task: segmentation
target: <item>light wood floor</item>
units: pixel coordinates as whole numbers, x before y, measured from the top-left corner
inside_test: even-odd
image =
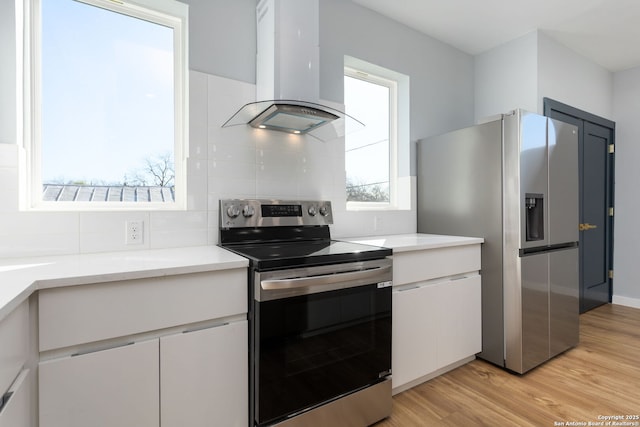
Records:
[[[481,360],[477,360],[395,396],[391,417],[378,423],[375,427],[416,426],[558,426],[572,422],[599,422],[599,416],[619,415],[628,416],[640,415],[640,309],[608,304],[580,316],[580,345],[564,353],[522,376],[509,373]],[[620,421],[637,422],[640,426],[640,419]]]

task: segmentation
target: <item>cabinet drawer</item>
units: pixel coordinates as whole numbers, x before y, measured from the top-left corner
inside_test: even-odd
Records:
[[[32,426],[31,417],[30,392],[31,389],[30,384],[32,380],[30,375],[30,371],[27,369],[20,372],[20,373],[9,390],[12,395],[0,411],[0,427]]]
[[[39,350],[43,351],[86,343],[238,314],[247,313],[247,269],[228,270],[88,285],[67,287],[44,290],[39,293]]]
[[[394,253],[393,258],[393,285],[397,286],[475,271],[481,270],[481,244],[458,246],[406,252]]]
[[[28,301],[21,304],[4,319],[0,323],[0,395],[6,392],[24,365],[27,358],[29,343],[29,308]]]

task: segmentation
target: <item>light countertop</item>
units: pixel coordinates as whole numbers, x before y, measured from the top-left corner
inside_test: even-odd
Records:
[[[337,239],[353,242],[385,247],[393,249],[394,253],[420,250],[424,250],[456,246],[479,244],[484,242],[484,238],[428,234],[423,234],[417,233],[415,234],[407,234],[376,236],[371,236]]]
[[[0,321],[36,290],[49,288],[145,278],[247,267],[249,260],[216,246],[202,246],[165,249],[43,257],[6,259],[0,261]],[[483,238],[424,234],[402,234],[396,235],[337,238],[341,240],[392,248],[395,253],[483,243]]]
[[[145,278],[247,267],[248,260],[216,246],[202,246],[165,249],[45,257],[5,259],[0,261],[0,321],[38,289]]]

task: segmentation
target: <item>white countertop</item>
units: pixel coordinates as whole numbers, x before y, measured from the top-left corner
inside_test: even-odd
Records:
[[[34,292],[39,289],[154,277],[248,267],[248,260],[216,246],[203,246],[150,250],[28,258],[20,258],[0,260],[0,321]],[[483,238],[424,234],[401,234],[397,235],[355,237],[338,239],[354,242],[391,248],[395,253],[483,243]]]
[[[166,249],[43,257],[6,259],[0,261],[0,321],[38,289],[145,278],[247,267],[249,260],[216,246],[203,246]]]
[[[422,250],[465,245],[480,244],[484,242],[484,238],[442,235],[427,234],[404,234],[394,235],[372,236],[338,239],[340,240],[385,247],[393,249],[393,253],[400,252]]]

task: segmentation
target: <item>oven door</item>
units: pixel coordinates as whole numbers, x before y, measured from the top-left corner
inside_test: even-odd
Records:
[[[384,380],[391,372],[391,285],[392,275],[390,259],[370,261],[255,274],[255,288],[253,342],[253,393],[255,425],[265,425],[279,421]]]

